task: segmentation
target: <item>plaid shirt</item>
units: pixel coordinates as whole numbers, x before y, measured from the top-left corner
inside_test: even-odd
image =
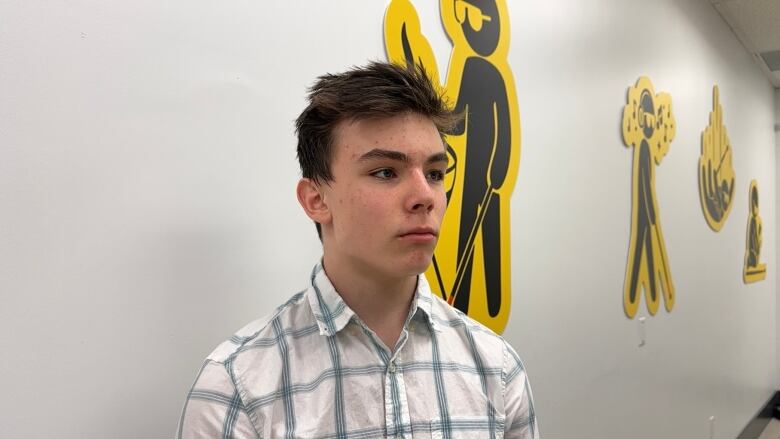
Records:
[[[177,435],[178,439],[210,438],[356,438],[395,437],[418,438],[539,438],[532,397],[524,366],[516,353],[503,339],[432,294],[424,276],[420,275],[414,300],[395,350],[391,352],[344,302],[318,263],[312,274],[310,287],[292,298],[269,316],[251,323],[221,345],[206,359],[186,400]]]

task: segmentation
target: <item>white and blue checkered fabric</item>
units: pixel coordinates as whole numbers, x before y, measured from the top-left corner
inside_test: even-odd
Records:
[[[270,316],[251,323],[221,345],[206,359],[187,398],[177,432],[178,439],[213,438],[368,438],[391,437],[420,438],[514,438],[535,439],[539,437],[530,386],[522,363],[516,352],[502,338],[432,294],[424,276],[419,276],[416,295],[404,328],[394,350],[390,351],[344,302],[318,264],[313,271],[309,288],[293,297]]]

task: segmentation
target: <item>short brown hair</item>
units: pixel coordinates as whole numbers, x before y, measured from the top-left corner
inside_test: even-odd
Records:
[[[454,113],[444,96],[442,90],[433,85],[422,66],[404,67],[396,64],[374,61],[363,67],[355,67],[342,73],[321,75],[309,90],[308,99],[309,103],[296,120],[297,146],[297,155],[303,177],[321,183],[333,180],[330,166],[336,125],[345,120],[360,120],[390,117],[411,112],[430,118],[442,137],[449,133],[461,118],[459,114]],[[318,234],[321,238],[321,226],[316,223]]]
[[[433,85],[422,67],[403,67],[396,64],[381,62],[371,62],[364,67],[356,67],[339,74],[328,74],[321,76],[309,90],[308,105],[296,120],[296,130],[298,138],[297,155],[303,176],[320,183],[333,180],[330,167],[334,128],[342,120],[360,120],[390,117],[409,112],[414,112],[431,119],[442,136],[448,134],[459,118],[453,113],[442,92]]]

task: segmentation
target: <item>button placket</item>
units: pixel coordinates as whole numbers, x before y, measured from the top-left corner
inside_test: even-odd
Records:
[[[385,406],[386,410],[385,414],[387,431],[390,432],[390,437],[407,437],[404,433],[404,427],[409,428],[411,421],[408,406],[405,381],[404,380],[403,369],[400,365],[400,352],[396,352],[389,359],[386,364],[385,385]]]

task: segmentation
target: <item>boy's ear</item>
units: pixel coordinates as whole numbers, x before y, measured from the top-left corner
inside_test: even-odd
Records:
[[[326,224],[330,222],[331,218],[331,213],[324,199],[322,186],[308,178],[301,178],[297,184],[296,191],[298,200],[308,217],[317,223]]]

